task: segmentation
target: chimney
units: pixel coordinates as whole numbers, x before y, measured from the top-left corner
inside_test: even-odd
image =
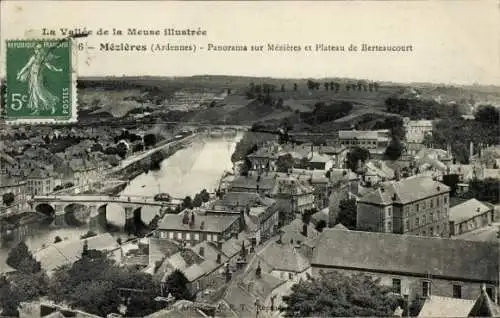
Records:
[[[204,248],[202,245],[199,249],[199,255],[203,257],[205,256],[204,253]]]
[[[191,214],[191,220],[189,226],[190,224],[190,228],[193,228],[195,225],[195,214],[193,211]]]
[[[216,263],[219,264],[221,263],[221,254],[220,253],[218,254],[217,255]]]
[[[303,226],[303,234],[306,238],[308,235],[308,228],[307,224],[304,223]]]
[[[182,221],[183,224],[188,224],[189,222],[189,212],[186,210],[184,213]]]

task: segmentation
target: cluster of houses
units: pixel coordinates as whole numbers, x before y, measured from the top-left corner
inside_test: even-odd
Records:
[[[181,270],[187,278],[190,291],[197,297],[190,305],[196,317],[207,306],[234,317],[275,315],[283,304],[282,297],[289,294],[294,284],[329,271],[339,271],[347,274],[362,273],[378,279],[408,302],[418,304],[419,316],[445,317],[498,316],[500,258],[498,242],[497,211],[494,205],[474,199],[454,204],[450,195],[450,188],[442,182],[443,175],[458,171],[450,150],[423,148],[395,163],[382,160],[380,154],[390,140],[388,131],[347,131],[339,133],[339,145],[323,146],[266,143],[248,157],[251,164],[248,174],[230,176],[219,196],[202,207],[165,215],[147,244],[147,260],[140,257],[143,270],[162,283],[161,297],[169,295],[166,279],[176,269]],[[471,152],[471,165],[484,169],[498,170],[499,147],[481,147],[478,153]],[[88,239],[89,247],[108,251],[120,262],[127,258],[122,247],[108,234]],[[356,203],[356,224],[349,229],[338,220],[341,199],[353,199]],[[354,171],[346,169],[346,155],[354,147],[365,147],[373,156]],[[289,153],[297,164],[286,172],[278,172],[278,158]],[[415,124],[413,141],[420,142],[429,131],[425,124]],[[43,261],[50,246],[34,254],[41,261],[43,268],[49,271],[56,265]],[[58,250],[74,254],[81,247],[67,247],[68,243],[54,243]],[[319,228],[317,220],[324,218],[327,228]],[[60,263],[71,261],[73,256],[67,254]],[[168,308],[163,314],[183,310]],[[312,220],[303,216],[313,214]],[[464,174],[463,183],[469,181]]]

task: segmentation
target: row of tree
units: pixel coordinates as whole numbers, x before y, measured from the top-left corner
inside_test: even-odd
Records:
[[[380,84],[376,82],[370,82],[368,83],[363,81],[357,82],[350,82],[342,84],[338,82],[331,81],[327,82],[319,82],[311,80],[308,80],[306,84],[309,90],[320,90],[322,86],[325,91],[333,91],[338,92],[343,84],[345,91],[369,91],[371,92],[379,90]],[[278,91],[276,85],[264,83],[262,84],[256,84],[252,82],[250,85],[248,93],[255,95],[261,94],[270,94]],[[292,87],[292,91],[298,91],[299,84],[293,82]],[[279,91],[284,92],[286,91],[286,85],[281,83]]]

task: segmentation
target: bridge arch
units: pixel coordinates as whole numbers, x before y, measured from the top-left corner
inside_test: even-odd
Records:
[[[90,215],[90,210],[88,205],[76,202],[68,204],[63,207],[64,215],[64,219],[67,225],[81,226],[87,223],[87,221]]]
[[[52,205],[48,203],[39,203],[35,205],[35,211],[39,213],[41,213],[49,217],[54,218],[55,216],[55,207]]]

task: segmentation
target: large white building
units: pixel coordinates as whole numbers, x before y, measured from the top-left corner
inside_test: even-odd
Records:
[[[431,120],[410,120],[406,118],[405,119],[406,141],[412,143],[422,143],[426,135],[432,135],[433,125]]]

